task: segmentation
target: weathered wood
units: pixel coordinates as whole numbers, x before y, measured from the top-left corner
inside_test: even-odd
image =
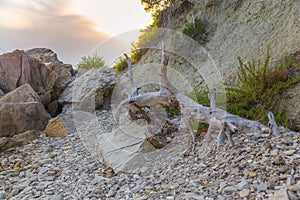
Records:
[[[211,134],[213,128],[211,127],[215,126],[215,124],[219,123],[223,124],[221,126],[217,140],[217,143],[218,147],[224,144],[225,140],[228,139],[231,146],[232,147],[234,147],[234,143],[232,138],[232,134],[237,132],[238,130],[235,126],[225,121],[218,122],[216,118],[214,117],[212,117],[210,121],[209,128],[206,136],[208,141],[209,134]],[[208,94],[208,97],[210,101],[210,108],[211,110],[215,110],[217,108],[216,103],[216,89],[214,88],[212,89],[211,90],[211,94]]]
[[[211,109],[215,109],[216,107],[216,89],[214,88],[212,89],[211,90],[211,94],[208,94],[208,97],[210,101],[210,107]]]
[[[232,139],[232,134],[239,132],[250,131],[260,131],[262,132],[269,131],[275,135],[279,135],[280,131],[275,121],[274,116],[271,112],[268,115],[270,121],[269,124],[270,128],[256,121],[249,120],[229,113],[221,109],[216,107],[216,91],[214,88],[211,95],[209,95],[210,103],[210,108],[199,104],[190,98],[180,93],[167,79],[167,72],[168,58],[165,54],[164,44],[162,44],[161,81],[160,92],[153,92],[135,96],[133,96],[121,102],[117,110],[116,115],[117,122],[119,122],[119,117],[123,108],[127,107],[133,104],[139,107],[153,107],[159,104],[166,106],[171,106],[176,108],[180,108],[184,123],[186,124],[191,136],[193,145],[191,149],[194,149],[195,140],[194,131],[192,125],[192,121],[194,121],[209,124],[209,127],[206,138],[211,137],[211,134],[219,129],[219,133],[217,141],[218,146],[223,145],[225,140],[228,139],[231,146],[233,147],[234,143]]]
[[[171,100],[175,98],[161,85],[159,92],[155,92],[139,95],[138,96],[138,91],[135,83],[133,78],[132,67],[132,63],[126,54],[124,54],[126,58],[128,65],[128,73],[132,92],[131,95],[128,95],[128,99],[125,100],[120,103],[115,114],[115,118],[118,125],[119,124],[121,111],[125,108],[128,109],[131,119],[138,119],[137,115],[142,115],[141,119],[142,118],[146,120],[150,125],[148,128],[147,136],[147,140],[151,143],[157,148],[162,148],[167,143],[160,139],[155,136],[154,132],[156,132],[159,128],[155,122],[155,118],[159,117],[155,106],[159,104],[165,106],[171,106],[176,107],[177,105]],[[166,78],[167,73],[166,68],[162,68],[162,77],[161,81],[166,80],[164,83],[168,82]],[[150,107],[151,111],[148,116],[142,108],[144,107]],[[164,56],[164,64],[167,65],[168,63],[168,58]]]
[[[133,96],[137,96],[138,94],[138,90],[133,78],[133,74],[132,70],[133,72],[132,66],[133,68],[132,63],[132,62],[127,55],[127,54],[124,53],[124,55],[128,64],[128,74],[131,86],[131,94],[129,95]]]
[[[194,13],[194,11],[192,11],[192,18],[193,22],[194,30],[196,30],[196,19]]]
[[[163,88],[167,89],[167,90],[173,94],[176,93],[178,93],[178,90],[168,81],[167,76],[167,70],[168,60],[169,60],[168,56],[165,55],[165,47],[163,41],[162,44],[162,55],[161,62],[162,66],[161,67],[161,90],[162,88],[164,92],[165,90]]]
[[[176,98],[179,103],[181,112],[186,123],[193,140],[194,138],[194,131],[190,125],[192,120],[197,121],[202,123],[206,123],[210,125],[208,130],[207,137],[209,137],[216,128],[221,130],[225,125],[227,131],[223,133],[228,136],[230,130],[230,134],[234,133],[238,131],[240,132],[245,131],[260,131],[267,128],[266,126],[256,121],[248,120],[235,115],[229,113],[221,109],[217,108],[212,110],[210,107],[203,106],[197,103],[188,97],[177,92]],[[222,145],[220,140],[218,146]],[[228,138],[230,142],[233,139]]]
[[[269,132],[271,135],[273,132],[274,136],[278,137],[280,134],[280,129],[277,124],[275,120],[275,118],[272,112],[270,111],[268,114],[268,118],[269,120],[268,125],[270,129]]]
[[[153,107],[160,104],[160,105],[167,106],[177,107],[178,106],[177,101],[174,101],[175,97],[174,95],[170,94],[169,90],[173,90],[177,92],[177,89],[170,84],[167,78],[167,70],[168,58],[169,57],[165,56],[164,44],[162,44],[163,48],[162,49],[162,57],[161,78],[161,82],[160,91],[137,95],[132,95],[127,99],[123,100],[118,106],[115,116],[116,122],[119,123],[119,118],[123,108],[125,108],[129,109],[131,104],[133,104],[140,108],[143,107]],[[132,91],[136,91],[136,86],[133,79],[132,72],[132,67],[128,67],[129,73],[128,71],[130,81],[131,83]],[[128,66],[132,66],[131,63],[132,63],[126,54],[125,54],[128,64]],[[136,93],[134,92],[133,94],[137,94],[137,91]],[[166,87],[170,86],[170,88]]]
[[[220,129],[220,132],[218,136],[218,144],[217,142],[218,147],[224,144],[225,140],[228,139],[231,147],[234,147],[234,143],[232,138],[232,134],[237,132],[239,130],[236,127],[229,123],[225,122],[223,124],[223,128]]]
[[[124,55],[126,59],[128,66],[128,75],[130,83],[131,89],[131,91],[129,95],[126,96],[128,97],[134,97],[138,95],[138,90],[135,82],[133,78],[133,69],[132,62],[129,58],[125,52]],[[131,104],[128,109],[131,119],[136,120],[139,118],[137,116],[141,115],[143,119],[144,119],[148,122],[150,122],[150,119],[144,111],[139,106],[135,104]]]

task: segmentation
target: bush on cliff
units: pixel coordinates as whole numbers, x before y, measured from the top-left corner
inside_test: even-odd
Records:
[[[293,78],[288,77],[288,69],[290,68],[293,58],[290,57],[273,68],[269,67],[270,54],[268,48],[266,57],[263,63],[260,61],[256,61],[253,59],[245,64],[239,56],[238,58],[239,64],[236,84],[227,87],[227,108],[228,112],[235,114],[248,119],[260,121],[267,124],[267,114],[270,110],[275,114],[276,120],[280,125],[287,126],[289,122],[287,116],[284,112],[285,108],[284,104],[280,100],[282,93],[300,81],[300,77],[299,75]]]
[[[138,42],[132,42],[131,46],[130,59],[133,63],[138,63],[141,58],[148,50],[147,46],[153,41],[158,32],[158,17],[159,13],[158,11],[152,14],[153,23],[148,26],[140,31],[140,35],[137,41]],[[127,62],[126,60],[122,55],[113,67],[117,72],[124,71],[127,67]]]
[[[186,24],[182,32],[184,34],[190,37],[198,42],[203,43],[204,43],[204,38],[203,36],[205,33],[206,32],[204,22],[200,19],[196,18],[194,22],[190,22]]]
[[[100,57],[96,54],[91,56],[90,55],[86,56],[84,56],[82,57],[82,61],[80,61],[80,62],[77,66],[78,69],[88,69],[86,70],[93,69],[97,69],[107,67],[105,63],[105,62],[102,57]]]

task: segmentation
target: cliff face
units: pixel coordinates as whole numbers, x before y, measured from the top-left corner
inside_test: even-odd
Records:
[[[215,62],[224,73],[224,78],[235,71],[237,64],[237,56],[241,56],[245,61],[253,58],[263,60],[268,46],[270,46],[271,62],[276,61],[285,56],[299,50],[300,46],[300,28],[299,23],[300,15],[299,11],[300,5],[300,1],[288,0],[280,1],[272,0],[268,1],[238,0],[231,0],[227,1],[215,1],[214,5],[207,7],[200,1],[195,1],[194,11],[201,19],[206,19],[212,30],[206,47]],[[191,21],[191,17],[187,15],[187,21]]]
[[[190,0],[188,1],[181,1],[181,6],[174,6],[163,12],[160,16],[160,26],[181,32],[187,22],[193,22],[193,15],[205,21],[207,33],[205,43],[199,46],[199,50],[203,47],[206,51],[208,59],[202,58],[198,61],[196,66],[185,60],[178,55],[170,59],[170,66],[187,78],[192,86],[195,87],[203,80],[194,71],[209,75],[205,79],[220,85],[224,80],[229,81],[234,81],[236,77],[235,73],[238,66],[238,62],[237,57],[240,56],[245,61],[251,61],[252,58],[263,61],[266,55],[267,48],[270,47],[271,65],[277,61],[300,50],[300,27],[299,23],[300,15],[300,1],[286,0],[282,1],[272,0],[267,1],[261,0],[230,0],[226,1],[218,0]],[[292,88],[282,97],[287,106],[286,111],[290,118],[300,125],[300,83],[294,88]],[[158,51],[150,50],[141,60],[142,63],[149,63],[155,62],[159,63],[160,55]],[[218,73],[221,74],[222,78],[213,75]],[[213,61],[216,67],[211,67]],[[193,49],[187,49],[190,51],[196,51]],[[204,72],[209,69],[209,73]]]

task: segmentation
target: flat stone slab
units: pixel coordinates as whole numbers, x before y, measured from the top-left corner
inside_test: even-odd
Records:
[[[135,170],[142,167],[146,160],[146,154],[156,150],[154,146],[147,140],[146,135],[147,131],[147,127],[132,123],[132,124],[120,126],[112,132],[101,135],[97,137],[100,147],[102,151],[102,155],[105,162],[110,166],[117,172],[122,171],[130,171]]]

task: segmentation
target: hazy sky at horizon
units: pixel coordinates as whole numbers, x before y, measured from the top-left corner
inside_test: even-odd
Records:
[[[113,41],[110,45],[106,45],[106,54],[120,51],[128,48],[131,41],[136,39],[138,34],[136,34],[137,30],[142,28],[151,23],[151,19],[150,14],[146,13],[141,5],[139,0],[132,0],[128,1],[120,0],[63,0],[0,0],[0,54],[11,51],[15,49],[28,49],[36,47],[45,47],[50,48],[57,52],[60,59],[66,63],[77,64],[81,57],[87,54],[98,45],[105,41]],[[131,37],[117,37],[127,32],[132,32]],[[118,55],[114,53],[114,56]]]

